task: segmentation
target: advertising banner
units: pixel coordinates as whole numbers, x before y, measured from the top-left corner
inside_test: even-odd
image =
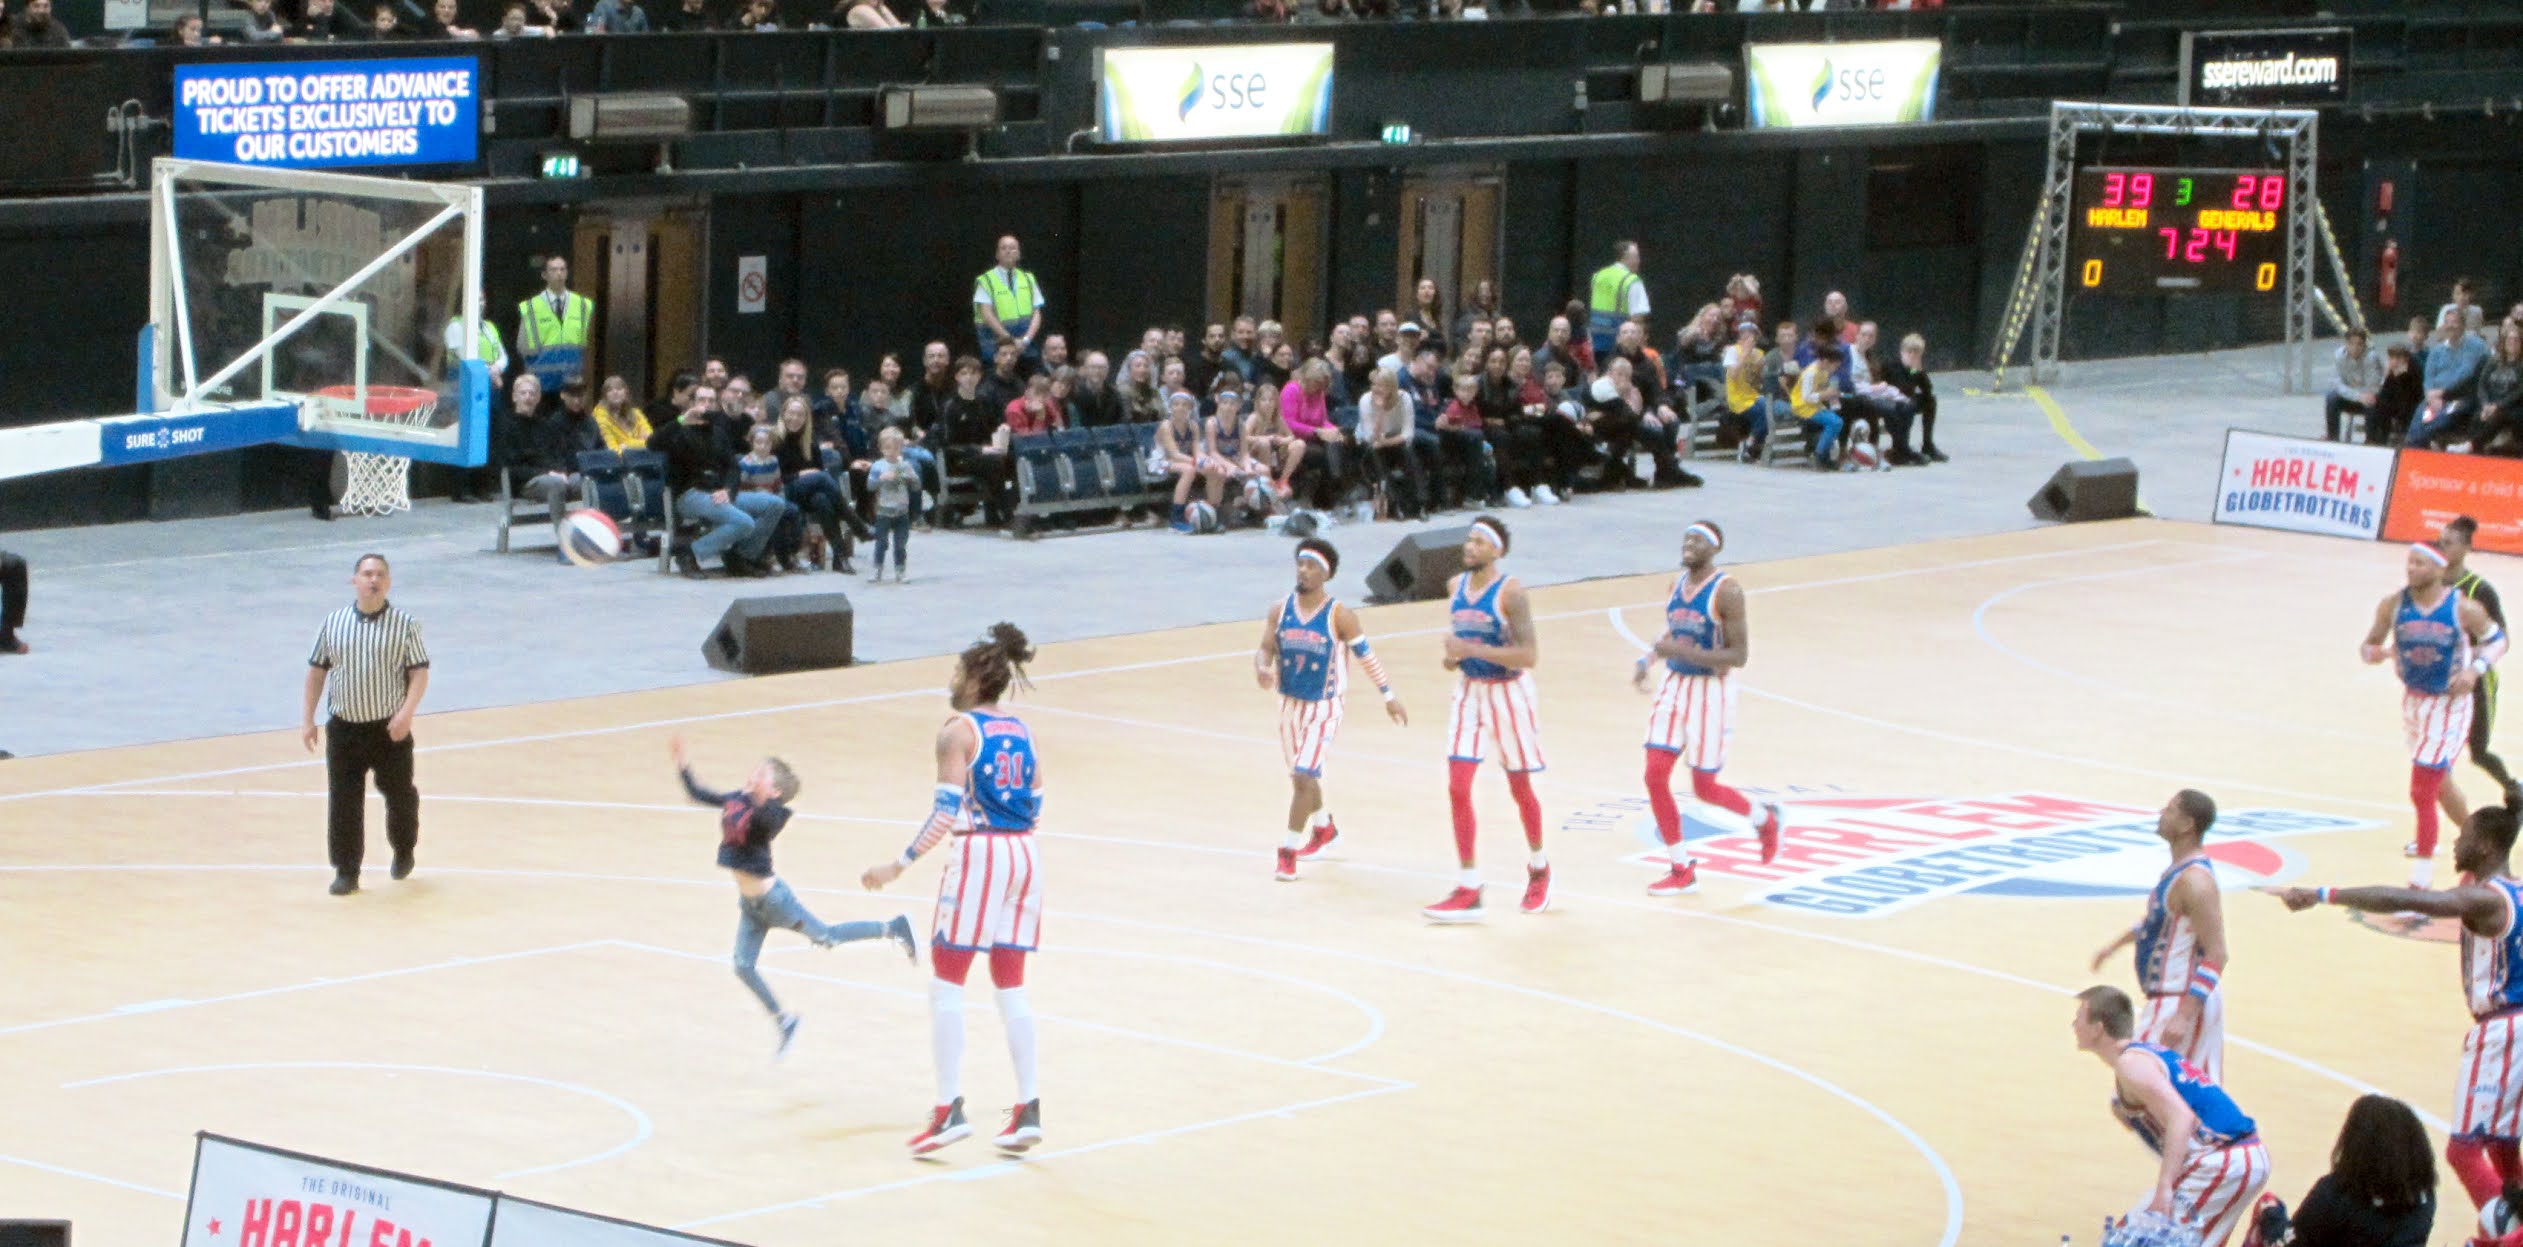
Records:
[[[2435,538],[2447,521],[2467,514],[2479,522],[2474,543],[2477,549],[2509,554],[2523,554],[2523,461],[2497,456],[2405,450],[2401,453],[2382,536],[2394,541],[2420,541]]]
[[[2393,451],[2389,449],[2230,430],[2221,464],[2213,518],[2217,522],[2317,534],[2372,539],[2378,536],[2393,477]]]
[[[175,67],[174,150],[177,157],[265,167],[304,168],[465,163],[479,158],[479,58],[460,56],[349,61],[186,64]]]
[[[2189,107],[2301,107],[2343,103],[2348,99],[2352,32],[2347,27],[2268,31],[2192,31],[2183,33],[2181,48],[2180,102]]]
[[[1334,44],[1327,43],[1157,47],[1107,47],[1100,50],[1098,119],[1100,139],[1109,143],[1156,143],[1328,134],[1334,75]]]
[[[280,1247],[284,1244],[430,1244],[434,1247],[478,1247],[487,1240],[494,1200],[492,1193],[344,1165],[204,1133],[198,1142],[182,1247]]]
[[[1796,128],[1920,123],[1933,120],[1942,49],[1940,41],[1929,39],[1816,44],[1752,43],[1745,45],[1748,123],[1753,128]]]

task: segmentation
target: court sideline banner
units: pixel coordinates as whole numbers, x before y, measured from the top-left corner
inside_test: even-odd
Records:
[[[2213,519],[2217,522],[2316,534],[2371,539],[2379,538],[2396,469],[2393,449],[2229,430],[2219,475]]]
[[[2523,461],[2499,456],[2403,449],[2400,455],[2381,537],[2394,541],[2430,540],[2454,517],[2467,514],[2478,521],[2475,548],[2505,554],[2523,554]]]
[[[430,1244],[434,1247],[479,1247],[487,1242],[496,1197],[493,1192],[321,1159],[203,1132],[199,1134],[183,1241],[184,1247],[249,1247],[256,1244]]]

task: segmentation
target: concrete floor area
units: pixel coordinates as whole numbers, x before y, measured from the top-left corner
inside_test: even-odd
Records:
[[[395,562],[395,601],[421,617],[436,661],[426,710],[476,709],[731,678],[705,666],[699,645],[733,597],[840,590],[853,595],[858,658],[874,662],[954,651],[994,620],[1014,619],[1041,641],[1141,632],[1258,616],[1286,587],[1290,542],[1259,532],[1190,539],[1149,529],[1024,541],[976,534],[915,534],[910,585],[872,585],[834,574],[690,583],[637,562],[590,570],[558,564],[545,543],[493,554],[491,509],[429,501],[405,516],[318,523],[299,510],[214,520],[127,524],[0,535],[33,565],[32,655],[0,659],[0,748],[31,755],[285,728],[295,722],[306,653],[321,615],[348,601],[350,566],[363,550],[383,551]],[[2019,387],[1990,396],[1985,373],[1939,374],[1946,465],[1862,475],[1703,462],[1704,489],[1605,496],[1513,513],[1513,571],[1536,584],[1634,574],[1674,566],[1680,527],[1701,515],[1719,519],[1730,535],[1729,562],[1779,559],[2031,527],[2024,502],[2082,441],[2140,465],[2142,497],[2159,516],[2206,522],[2226,429],[2318,434],[2319,398],[2280,392],[2278,347],[2074,365],[2046,394],[2056,414]],[[1411,526],[1375,523],[1334,529],[1345,560],[1335,592],[1362,600],[1365,573]],[[2330,343],[2315,347],[2315,379],[2327,371]]]

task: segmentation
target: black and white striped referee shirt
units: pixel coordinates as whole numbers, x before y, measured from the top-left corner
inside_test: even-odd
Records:
[[[355,605],[333,612],[322,624],[309,660],[311,666],[328,670],[327,707],[331,717],[348,722],[367,723],[388,719],[401,708],[407,689],[408,671],[430,665],[418,620],[388,603],[374,615],[362,613]]]

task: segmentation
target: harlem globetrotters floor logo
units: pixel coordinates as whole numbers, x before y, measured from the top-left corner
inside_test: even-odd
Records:
[[[1756,839],[1740,820],[1699,807],[1686,807],[1683,832],[1703,879],[1739,881],[1754,886],[1753,900],[1786,909],[1839,917],[1876,917],[1956,895],[2050,899],[2124,897],[2145,893],[2167,864],[2153,809],[2035,792],[1959,798],[1868,796],[1802,789],[1760,794],[1786,807],[1786,831],[1777,860],[1762,864]],[[2276,807],[2222,810],[2206,844],[2221,885],[2228,890],[2282,883],[2302,873],[2302,859],[2272,841],[2292,836],[2376,827],[2374,821]],[[1643,796],[1586,809],[1562,824],[1571,833],[1612,831],[1641,845],[1628,859],[1661,870],[1666,859]]]

